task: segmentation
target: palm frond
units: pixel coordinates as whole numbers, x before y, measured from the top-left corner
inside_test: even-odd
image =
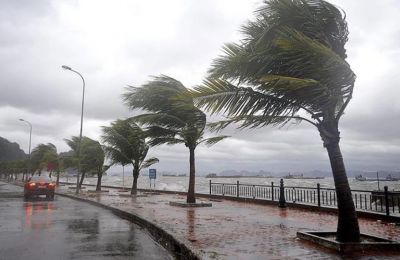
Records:
[[[322,121],[317,114],[337,121],[343,113],[352,95],[355,79],[355,75],[346,61],[346,55],[345,44],[348,39],[348,31],[344,13],[333,5],[321,0],[266,0],[264,6],[257,11],[255,19],[242,26],[243,39],[237,44],[226,44],[224,48],[224,54],[216,59],[213,63],[209,73],[211,79],[207,81],[193,92],[196,104],[206,109],[212,113],[221,112],[234,119],[238,119],[242,117],[257,118],[264,117],[266,124],[277,125],[286,124],[288,117],[293,119],[300,118],[295,114],[301,109],[309,113],[318,125]],[[245,120],[249,126],[264,125],[251,120]]]
[[[150,158],[146,160],[141,164],[140,169],[140,170],[143,169],[147,168],[154,164],[159,162],[159,159],[154,157]]]
[[[177,80],[167,76],[162,75],[158,77],[153,77],[150,81],[138,88],[130,87],[124,95],[124,102],[132,109],[141,109],[145,111],[145,114],[134,117],[131,119],[146,127],[146,134],[150,141],[150,145],[159,145],[163,142],[167,144],[173,144],[183,142],[189,145],[194,145],[198,139],[202,137],[206,123],[206,115],[199,109],[195,106],[190,91],[184,87],[182,83]]]
[[[177,138],[169,137],[155,137],[157,138],[153,138],[149,141],[149,145],[152,146],[156,146],[164,144],[171,145],[179,144],[181,143],[185,143],[185,140]]]
[[[207,125],[211,131],[219,132],[220,131],[232,124],[237,124],[239,129],[250,128],[258,128],[263,127],[268,125],[275,126],[283,126],[289,122],[289,121],[294,120],[298,123],[306,119],[299,116],[278,116],[256,115],[245,115],[243,116],[239,116],[216,122],[210,123]]]
[[[107,155],[114,163],[118,163],[124,165],[131,163],[135,161],[138,162],[142,161],[146,157],[149,147],[145,139],[147,134],[139,126],[130,119],[123,120],[117,120],[108,127],[103,127],[103,135],[100,137],[105,144],[105,150]]]
[[[222,135],[220,136],[213,137],[205,139],[204,139],[199,142],[200,143],[198,144],[203,143],[207,146],[209,147],[221,141],[222,140],[227,138],[231,136]]]
[[[149,126],[147,125],[153,126],[157,125],[157,126],[175,129],[178,129],[185,126],[185,122],[183,120],[176,116],[172,114],[162,113],[152,113],[150,114],[143,114],[130,118],[133,120],[138,123],[142,125]]]
[[[237,87],[225,80],[213,79],[207,79],[202,86],[196,87],[193,93],[195,102],[198,106],[203,107],[212,114],[221,112],[227,114],[229,117],[259,113],[277,115],[282,114],[284,115],[291,114],[299,110],[299,105],[290,100],[284,99],[284,98],[259,92],[249,88]]]

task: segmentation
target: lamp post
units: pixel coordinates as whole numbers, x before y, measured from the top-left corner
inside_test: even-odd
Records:
[[[28,174],[30,173],[31,167],[31,145],[32,129],[32,124],[30,122],[23,119],[20,119],[18,120],[24,122],[28,124],[30,128],[29,144],[29,155],[28,170]],[[23,180],[24,182],[24,179]]]
[[[80,193],[79,192],[79,180],[81,168],[80,162],[81,148],[82,137],[83,119],[84,104],[85,88],[85,81],[82,75],[78,72],[74,70],[70,67],[65,65],[61,65],[63,69],[71,71],[77,74],[81,77],[83,84],[82,104],[81,109],[81,119],[80,132],[78,150],[78,166],[77,181],[76,194]]]

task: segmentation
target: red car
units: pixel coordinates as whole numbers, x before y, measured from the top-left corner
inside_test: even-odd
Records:
[[[54,199],[55,189],[55,183],[49,178],[45,176],[33,176],[25,183],[24,188],[24,199],[28,199],[33,196],[44,195],[46,195],[46,198],[52,200]]]

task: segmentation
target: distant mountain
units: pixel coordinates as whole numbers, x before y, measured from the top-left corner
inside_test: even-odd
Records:
[[[12,143],[6,139],[1,137],[0,138],[0,161],[8,161],[19,160],[27,158],[27,156],[17,143]]]

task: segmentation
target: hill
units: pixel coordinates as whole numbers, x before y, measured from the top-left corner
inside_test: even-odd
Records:
[[[16,142],[12,143],[11,142],[4,138],[0,137],[0,161],[10,161],[23,159],[27,158],[27,156],[24,151],[20,148],[19,144],[15,143]]]

